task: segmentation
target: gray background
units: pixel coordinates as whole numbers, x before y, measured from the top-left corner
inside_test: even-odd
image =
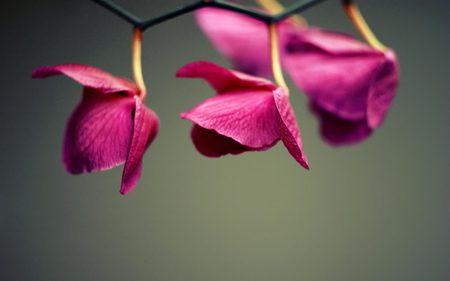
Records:
[[[401,88],[385,124],[368,141],[356,146],[337,149],[328,146],[319,138],[317,120],[308,113],[305,97],[293,89],[292,99],[312,169],[309,173],[300,168],[281,145],[264,153],[251,153],[219,159],[208,159],[198,154],[189,139],[190,124],[177,116],[213,93],[203,82],[174,79],[177,68],[190,61],[204,59],[227,65],[198,29],[189,15],[155,27],[145,33],[143,65],[149,93],[146,103],[160,115],[161,132],[145,156],[144,174],[138,188],[125,198],[118,193],[121,168],[102,173],[79,176],[66,174],[60,163],[61,140],[66,119],[80,97],[80,86],[66,78],[30,80],[30,72],[37,66],[71,62],[91,64],[115,74],[130,77],[130,26],[90,1],[10,1],[0,11],[2,99],[0,114],[1,121],[0,264],[0,280],[188,280],[203,281],[220,280],[347,281],[450,280],[449,101],[449,22],[449,1],[416,1],[360,0],[361,7],[378,36],[397,51],[401,64]],[[306,13],[311,24],[354,33],[337,0],[330,0]],[[129,1],[117,1],[142,16],[156,15],[186,1],[141,0]]]

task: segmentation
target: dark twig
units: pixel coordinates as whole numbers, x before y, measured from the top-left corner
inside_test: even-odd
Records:
[[[148,28],[177,17],[205,7],[214,7],[247,15],[254,18],[267,23],[276,22],[280,21],[309,8],[326,0],[304,0],[292,5],[279,14],[273,15],[254,9],[249,8],[236,4],[221,0],[200,0],[190,4],[177,8],[174,10],[147,20],[141,20],[141,19],[117,4],[110,0],[91,0],[104,7],[133,25],[133,26],[144,30]]]

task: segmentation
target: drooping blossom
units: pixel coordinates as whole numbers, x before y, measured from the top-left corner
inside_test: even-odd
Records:
[[[252,76],[239,72],[230,70],[206,61],[197,61],[189,64],[181,68],[177,73],[177,77],[188,78],[201,78],[207,81],[218,94],[206,100],[199,105],[188,111],[181,114],[182,118],[192,121],[194,125],[191,132],[193,142],[198,151],[207,157],[218,157],[228,154],[238,154],[248,151],[263,151],[269,149],[281,140],[289,152],[299,164],[308,169],[307,159],[302,150],[302,142],[295,116],[290,104],[286,90],[265,79]]]
[[[314,113],[320,118],[322,135],[326,141],[334,145],[351,144],[365,139],[382,123],[395,95],[398,84],[398,67],[395,54],[392,50],[380,51],[344,34],[296,25],[291,21],[284,21],[278,24],[278,34],[281,47],[281,58],[283,67],[289,74],[297,87],[306,93],[309,98]],[[241,70],[248,73],[255,73],[266,76],[270,74],[270,64],[268,31],[265,24],[248,16],[213,8],[206,8],[195,12],[198,24],[215,46]]]
[[[134,83],[126,79],[114,76],[91,66],[78,64],[64,64],[60,65],[42,67],[34,70],[32,76],[37,79],[62,74],[67,76],[84,86],[82,99],[68,120],[65,131],[62,158],[65,169],[73,174],[87,173],[106,170],[124,164],[120,193],[125,194],[131,191],[137,184],[141,175],[143,154],[155,138],[159,128],[159,121],[157,115],[144,105],[141,98],[143,94]]]

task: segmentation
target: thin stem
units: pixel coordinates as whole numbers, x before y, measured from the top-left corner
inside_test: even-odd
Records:
[[[380,42],[368,25],[360,11],[357,5],[351,0],[342,0],[343,5],[346,12],[353,24],[357,29],[361,35],[366,41],[370,46],[380,51],[384,52],[388,49],[385,45]]]
[[[277,85],[285,89],[287,94],[289,94],[288,88],[283,76],[281,65],[280,56],[278,37],[276,25],[275,23],[270,23],[269,26],[270,47],[271,57],[271,63],[273,75],[275,81]]]
[[[256,1],[260,6],[274,14],[282,13],[284,11],[285,7],[280,3],[276,0],[256,0]],[[299,15],[293,15],[290,19],[296,24],[301,26],[305,26],[308,24],[307,23],[306,19]]]
[[[140,25],[141,19],[138,17],[117,4],[111,1],[105,0],[92,0],[96,3],[109,10],[118,16],[130,23],[135,27]]]
[[[137,86],[139,91],[139,95],[143,101],[145,98],[147,93],[145,83],[143,78],[141,58],[142,43],[143,37],[141,28],[135,28],[133,33],[132,50],[132,60],[133,72],[134,80]]]

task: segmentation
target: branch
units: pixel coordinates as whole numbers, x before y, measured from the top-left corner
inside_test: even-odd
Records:
[[[110,0],[91,0],[104,7],[136,27],[145,30],[148,28],[180,16],[205,7],[213,7],[236,12],[247,15],[251,17],[269,24],[270,23],[281,21],[295,14],[310,8],[322,2],[326,0],[304,0],[292,5],[279,14],[273,15],[254,9],[248,8],[238,4],[231,3],[227,1],[219,0],[200,0],[190,4],[177,8],[174,10],[146,20],[141,20],[141,19],[117,4]]]

